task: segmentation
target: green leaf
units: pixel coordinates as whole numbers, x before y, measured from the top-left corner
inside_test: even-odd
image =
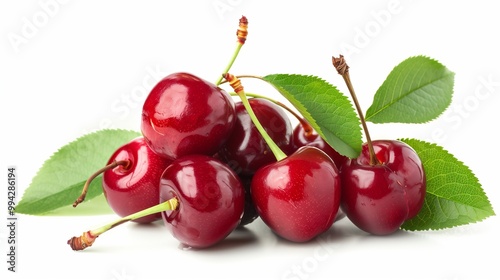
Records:
[[[336,87],[317,77],[295,74],[272,74],[262,78],[275,87],[301,114],[311,125],[326,142],[341,154],[353,158],[357,157],[361,151],[362,139],[360,121],[358,116],[353,106],[347,97],[339,91]]]
[[[367,121],[375,123],[424,123],[433,120],[443,113],[450,104],[453,92],[454,80],[454,73],[435,60],[422,56],[415,56],[407,59],[394,68],[377,91],[374,97],[372,105],[368,109],[365,115]]]
[[[463,225],[480,221],[495,214],[490,203],[477,178],[469,168],[447,151],[438,145],[414,139],[400,139],[404,142],[411,146],[417,153],[422,161],[425,170],[427,183],[427,189],[423,207],[417,216],[407,221],[402,225],[402,229],[409,230],[434,230],[448,228]]]
[[[117,129],[116,130],[108,129],[85,135],[62,147],[47,160],[44,163],[24,193],[16,208],[16,212],[23,214],[39,215],[65,206],[72,205],[75,200],[81,193],[84,185],[89,176],[107,164],[109,158],[115,150],[129,141],[134,138],[140,136],[140,133],[132,131]],[[101,175],[90,184],[88,193],[84,202],[102,194]],[[70,211],[77,209],[67,208],[67,214],[75,214]],[[103,211],[109,211],[106,207]],[[58,216],[64,213],[58,212]]]
[[[46,216],[89,216],[96,215],[113,214],[114,212],[108,204],[104,194],[101,194],[91,199],[87,199],[82,203],[75,208],[71,205],[64,206],[51,211],[40,214]],[[101,177],[99,176],[98,182],[101,183]]]

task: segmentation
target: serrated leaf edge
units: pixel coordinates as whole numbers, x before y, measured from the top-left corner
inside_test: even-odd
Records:
[[[429,60],[438,64],[446,69],[447,74],[440,78],[432,81],[432,82],[420,87],[415,90],[417,90],[444,78],[445,77],[452,76],[454,79],[455,73],[450,70],[443,64],[438,60],[433,58],[426,55],[415,55],[409,57],[402,61],[392,68],[389,72],[388,76],[401,64],[411,59],[418,58],[425,58]],[[385,123],[399,123],[395,121],[391,122],[375,122],[370,119],[391,105],[387,105],[368,116],[368,113],[372,106],[367,109],[365,113],[365,119],[366,121],[378,124]],[[425,121],[415,122],[408,123],[407,121],[402,124],[423,124],[428,123],[438,118],[448,109],[451,104],[447,104],[441,113],[432,118]],[[401,97],[396,99],[396,101],[403,100],[407,95]],[[454,83],[453,85],[452,92],[454,91]],[[384,81],[380,87],[386,82]],[[390,103],[394,104],[395,102]],[[373,105],[373,100],[372,103]]]
[[[77,142],[83,138],[88,137],[92,135],[94,135],[104,131],[118,131],[136,133],[140,133],[140,132],[128,129],[112,129],[108,128],[106,129],[102,129],[87,133],[80,136],[60,147],[54,152],[45,160],[43,162],[40,166],[35,174],[31,179],[29,185],[28,183],[28,187],[24,189],[23,193],[20,200],[18,202],[16,208],[20,205],[26,204],[23,201],[24,195],[32,185],[34,179],[39,175],[41,171],[47,163],[49,161],[57,154],[67,147],[68,146]],[[17,213],[24,214],[26,213],[14,211]],[[80,182],[77,182],[73,184],[77,184]],[[86,201],[82,202],[83,203]]]
[[[491,202],[488,197],[481,185],[479,180],[475,174],[468,165],[467,165],[462,161],[457,158],[451,153],[443,147],[431,142],[426,141],[413,138],[399,138],[398,140],[403,142],[411,146],[406,140],[412,140],[419,141],[442,150],[451,156],[459,163],[465,167],[474,177],[477,181],[480,186],[486,200],[490,206],[491,210],[491,214],[477,220],[446,227],[430,227],[426,229],[410,229],[404,228],[404,223],[401,227],[402,230],[414,232],[419,231],[426,231],[443,230],[457,227],[466,225],[473,224],[483,221],[489,217],[496,215],[492,206]],[[448,200],[452,201],[456,204],[463,205],[465,204],[458,202],[451,200],[447,198],[442,198]],[[479,210],[484,211],[486,210],[472,207],[475,211]],[[441,199],[438,195],[431,193],[431,194],[439,199]],[[469,204],[465,206],[471,207]],[[418,215],[414,217],[414,218],[418,218]],[[426,204],[424,201],[424,207]]]
[[[291,74],[281,73],[276,73],[274,74],[269,74],[262,77],[262,80],[270,85],[283,95],[288,96],[288,94],[283,94],[287,91],[282,87],[274,84],[270,81],[266,80],[267,77],[273,76],[277,76],[307,78],[312,78],[317,80],[317,82],[322,82],[336,90],[353,106],[351,100],[343,93],[333,84],[322,78],[316,75],[297,74],[295,73]],[[320,136],[326,140],[324,131],[320,127],[310,113],[294,96],[290,96],[293,99],[286,98],[303,116],[317,132]],[[358,154],[361,152],[361,148],[362,140],[359,144],[359,149],[355,149],[354,147],[347,145],[350,150],[353,150],[354,154]],[[358,117],[357,122],[357,127],[359,132],[361,132],[361,123]],[[345,156],[354,157],[351,155],[343,155]],[[340,141],[342,145],[345,141]]]

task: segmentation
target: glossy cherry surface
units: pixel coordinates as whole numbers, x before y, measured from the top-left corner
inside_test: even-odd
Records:
[[[236,114],[237,118],[231,136],[219,152],[219,156],[240,174],[251,175],[259,168],[265,165],[277,161],[272,152],[253,123],[245,108],[241,102],[236,102]],[[291,122],[285,112],[277,105],[265,99],[257,98],[253,98],[248,100],[255,114],[262,125],[273,141],[287,154],[293,152],[293,148],[291,140],[292,128]]]
[[[278,235],[291,241],[300,242],[308,241],[327,230],[332,226],[339,208],[341,195],[340,176],[337,168],[329,156],[318,148],[306,146],[301,148],[286,158],[263,167],[256,172],[252,180],[251,191],[256,208],[262,220]]]
[[[138,137],[117,149],[109,159],[108,165],[115,161],[128,161],[128,165],[120,165],[104,172],[102,181],[103,191],[109,205],[116,214],[123,217],[158,204],[159,198],[159,184],[162,171],[172,162],[156,154],[148,147],[143,137]],[[147,216],[133,221],[141,223],[148,223],[161,218],[160,214]]]
[[[166,225],[171,229],[173,236],[183,244],[195,248],[202,248],[211,246],[222,240],[237,227],[243,214],[245,201],[245,193],[239,177],[226,165],[214,158],[202,155],[190,155],[175,160],[162,174],[160,186],[160,201],[163,202],[175,197],[179,200],[179,208],[172,211],[162,212],[163,219]]]
[[[334,149],[313,129],[309,126],[305,128],[300,122],[294,129],[292,139],[295,149],[304,146],[308,145],[316,147],[322,150],[330,156],[339,169],[344,162],[349,158],[344,156],[339,153]],[[306,121],[302,120],[304,122]]]
[[[141,129],[144,136],[153,151],[165,157],[174,159],[184,155],[197,154],[212,155],[216,153],[231,133],[235,119],[234,102],[226,92],[213,84],[205,80],[188,73],[172,73],[156,84],[146,99],[143,107]]]
[[[426,181],[424,169],[420,159],[414,150],[405,143],[394,140],[378,140],[373,142],[373,147],[380,164],[371,165],[368,147],[364,143],[362,152],[358,158],[346,162],[341,169],[342,188],[342,202],[341,207],[351,221],[362,230],[377,235],[385,235],[395,232],[407,220],[417,215],[423,204],[426,191]]]

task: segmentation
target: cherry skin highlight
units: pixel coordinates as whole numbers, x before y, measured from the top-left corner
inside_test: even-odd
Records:
[[[192,154],[212,155],[217,152],[231,133],[235,119],[234,102],[224,90],[205,80],[188,73],[173,73],[160,81],[152,90],[146,99],[143,107],[141,127],[142,133],[151,149],[166,158],[175,159],[181,156]]]
[[[160,188],[160,203],[176,197],[180,203],[177,210],[162,212],[163,221],[171,231],[174,237],[187,246],[195,248],[203,248],[212,246],[224,239],[239,225],[244,210],[245,200],[245,193],[240,179],[227,165],[212,157],[201,155],[190,155],[178,159],[165,169],[161,177]]]
[[[378,235],[386,235],[397,231],[405,221],[417,215],[423,204],[426,191],[426,178],[422,163],[415,151],[405,143],[394,140],[377,140],[372,142],[376,157],[380,163],[375,165],[370,164],[370,155],[367,145],[363,145],[362,152],[358,158],[347,161],[341,168],[342,189],[342,199],[341,208],[355,225],[366,232]]]
[[[161,175],[163,171],[172,161],[163,158],[153,152],[146,143],[143,137],[138,137],[117,149],[109,159],[108,165],[115,161],[128,161],[127,165],[119,165],[112,169],[108,170],[103,173],[102,182],[103,191],[106,199],[109,205],[116,214],[123,217],[158,204],[159,198],[159,184]],[[154,214],[133,221],[140,223],[148,223],[162,218],[160,214]]]
[[[338,170],[330,157],[316,147],[304,146],[286,158],[263,167],[256,172],[253,178],[251,186],[251,193],[257,210],[262,220],[278,235],[288,240],[296,242],[306,242],[329,229],[332,225],[339,209],[341,194],[340,178]]]
[[[276,161],[276,159],[265,141],[253,123],[245,108],[241,102],[236,102],[236,113],[237,119],[232,134],[220,151],[218,152],[218,156],[230,165],[238,174],[249,175],[254,174],[256,170],[265,165]],[[273,141],[287,154],[293,152],[293,148],[291,140],[292,128],[290,120],[284,111],[277,105],[265,99],[257,98],[252,98],[248,100],[255,114],[262,125]]]

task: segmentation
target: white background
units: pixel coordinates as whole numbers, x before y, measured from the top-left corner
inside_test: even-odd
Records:
[[[215,82],[233,52],[238,19],[244,14],[249,20],[249,38],[231,72],[237,74],[300,73],[320,76],[347,93],[346,87],[331,65],[331,56],[342,53],[347,57],[353,83],[363,108],[368,109],[376,90],[393,67],[410,56],[423,54],[438,60],[456,73],[453,101],[445,114],[435,121],[422,125],[369,125],[373,139],[413,137],[442,145],[474,171],[497,212],[500,199],[498,184],[498,120],[500,83],[498,27],[500,23],[499,11],[493,1],[254,1],[244,0],[170,1],[41,1],[2,1],[0,5],[0,81],[2,140],[1,167],[16,166],[18,173],[18,200],[44,161],[60,147],[88,132],[108,127],[138,130],[142,103],[154,83],[171,72],[186,71]],[[203,278],[213,279],[498,279],[499,219],[493,216],[482,222],[443,231],[411,233],[401,232],[385,237],[374,237],[359,231],[346,219],[334,225],[332,229],[308,244],[294,244],[278,240],[259,219],[245,231],[232,235],[219,246],[204,251],[182,250],[160,222],[148,227],[126,224],[99,237],[91,249],[73,253],[65,242],[68,238],[112,220],[116,216],[38,217],[22,215],[18,222],[18,273],[7,272],[7,226],[0,226],[1,278],[6,279],[87,279],[126,280]],[[246,90],[281,98],[275,92],[259,83],[247,81]],[[6,186],[1,195],[1,207],[6,210]]]

